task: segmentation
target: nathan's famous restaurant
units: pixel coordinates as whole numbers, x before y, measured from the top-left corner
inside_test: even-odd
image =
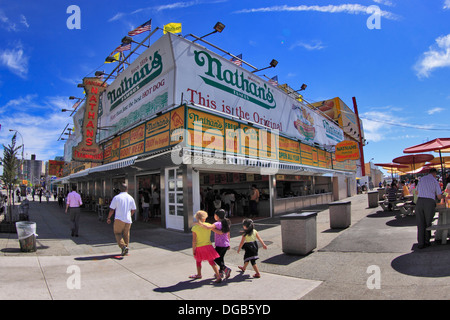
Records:
[[[159,38],[109,84],[98,78],[83,79],[86,96],[74,115],[74,130],[65,145],[65,159],[72,159],[66,165],[66,175],[54,183],[68,191],[74,183],[93,209],[99,204],[108,205],[119,183],[127,182],[130,193],[140,205],[135,219],[142,220],[140,193],[144,190],[159,198],[160,208],[155,210],[157,223],[163,227],[187,232],[192,226],[195,212],[204,207],[207,193],[229,199],[234,216],[248,215],[248,198],[253,184],[261,191],[258,206],[259,217],[271,217],[313,205],[328,203],[356,194],[356,177],[359,161],[336,159],[335,145],[343,141],[358,141],[356,116],[338,97],[312,105],[300,101],[281,86],[277,86],[196,43],[170,33]]]

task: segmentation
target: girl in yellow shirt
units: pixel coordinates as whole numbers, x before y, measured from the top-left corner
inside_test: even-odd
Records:
[[[245,219],[243,222],[243,233],[242,237],[237,253],[239,253],[242,247],[245,251],[244,258],[244,265],[237,267],[244,273],[249,263],[250,262],[255,272],[253,278],[260,278],[260,273],[258,268],[256,264],[256,260],[259,259],[258,254],[258,245],[256,240],[260,241],[261,244],[264,249],[267,249],[267,247],[262,239],[254,228],[253,220],[249,219]]]
[[[206,260],[210,264],[213,269],[215,273],[216,279],[214,282],[217,283],[221,282],[221,279],[218,268],[214,261],[219,256],[217,252],[212,245],[210,238],[211,234],[211,229],[206,229],[198,225],[194,225],[192,228],[193,236],[192,246],[193,250],[193,254],[196,261],[197,274],[191,275],[190,278],[195,279],[202,279],[201,268],[202,270],[201,262]],[[207,226],[211,224],[205,223],[205,221],[208,216],[207,212],[201,210],[196,213],[195,218],[203,224]]]

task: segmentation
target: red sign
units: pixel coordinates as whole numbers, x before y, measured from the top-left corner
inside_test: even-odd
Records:
[[[336,161],[355,160],[359,159],[360,157],[359,146],[357,142],[348,140],[344,140],[336,145],[336,150],[335,154],[336,158]]]
[[[96,137],[98,122],[98,110],[99,98],[102,92],[106,89],[106,85],[102,81],[95,77],[91,78],[84,78],[83,82],[86,94],[86,106],[83,123],[82,132],[82,141],[77,146],[73,147],[72,154],[72,159],[74,160],[86,162],[103,162],[103,151],[96,142]]]

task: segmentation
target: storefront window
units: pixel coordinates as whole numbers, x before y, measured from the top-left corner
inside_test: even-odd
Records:
[[[331,192],[332,190],[331,178],[327,177],[300,176],[288,175],[277,175],[277,184],[276,182],[277,190],[277,198],[298,197]]]

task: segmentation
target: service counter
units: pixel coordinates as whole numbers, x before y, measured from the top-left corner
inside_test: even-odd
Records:
[[[274,210],[273,214],[275,215],[293,212],[300,210],[304,208],[316,205],[327,204],[333,201],[333,196],[331,192],[329,193],[323,193],[305,196],[294,197],[282,198],[274,200]]]

